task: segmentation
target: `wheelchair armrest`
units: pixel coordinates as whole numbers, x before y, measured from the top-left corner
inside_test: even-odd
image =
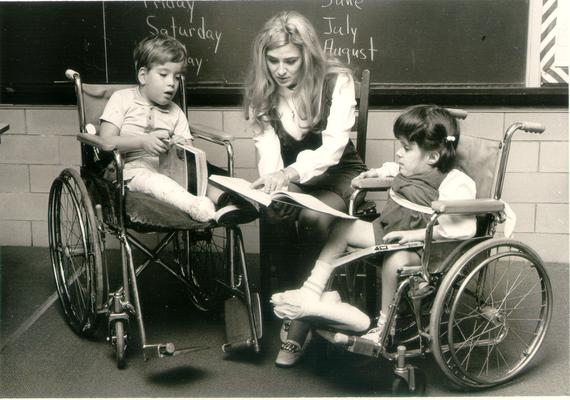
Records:
[[[76,137],[78,141],[89,145],[106,152],[112,152],[117,149],[116,145],[108,143],[105,139],[99,136],[91,134],[83,133],[79,133]]]
[[[431,203],[431,208],[436,212],[440,214],[456,214],[473,215],[491,213],[500,212],[504,210],[504,204],[501,200],[487,199],[478,199],[474,200],[464,200],[442,201],[435,201]]]
[[[355,179],[352,183],[352,187],[355,189],[359,189],[367,191],[384,191],[389,190],[392,184],[393,178],[363,178],[361,179]]]
[[[190,129],[191,133],[194,137],[199,138],[220,144],[224,144],[226,142],[231,142],[235,139],[233,135],[210,127],[198,124],[190,124]]]

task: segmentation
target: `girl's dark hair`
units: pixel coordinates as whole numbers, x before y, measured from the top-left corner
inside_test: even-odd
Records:
[[[173,63],[183,62],[185,67],[187,63],[187,52],[183,44],[174,38],[164,34],[155,34],[147,37],[140,41],[135,48],[133,54],[135,68],[135,72],[138,73],[139,69],[143,67],[150,69],[156,65],[164,64],[168,62],[175,62]]]
[[[435,105],[416,105],[408,109],[398,117],[394,124],[394,134],[396,138],[403,138],[410,142],[415,142],[423,151],[437,151],[440,155],[439,160],[433,165],[442,172],[448,172],[454,167],[456,156],[456,151],[460,136],[460,131],[458,121],[446,109]]]

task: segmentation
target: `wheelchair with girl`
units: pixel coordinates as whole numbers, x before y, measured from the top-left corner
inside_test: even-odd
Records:
[[[508,127],[501,141],[478,138],[462,135],[456,147],[455,167],[474,181],[477,195],[471,200],[453,200],[437,199],[425,210],[427,223],[419,240],[386,242],[352,248],[349,240],[344,252],[325,262],[324,249],[309,277],[301,289],[275,294],[271,298],[278,317],[309,322],[312,332],[325,339],[328,353],[340,349],[367,356],[394,361],[393,394],[421,394],[425,388],[425,375],[407,361],[431,353],[444,374],[455,384],[463,388],[482,389],[505,383],[521,373],[531,362],[539,351],[547,332],[552,313],[553,294],[549,278],[543,262],[537,253],[527,245],[510,237],[514,216],[508,204],[501,200],[512,137],[518,131],[541,134],[545,128],[537,123],[517,122]],[[407,250],[416,254],[417,263],[394,264],[395,287],[388,292],[389,301],[382,297],[382,313],[375,300],[381,285],[376,285],[376,268],[388,255]],[[356,201],[365,193],[376,191],[389,191],[396,179],[382,176],[355,179],[350,214],[358,215]],[[443,219],[457,216],[473,219],[473,234],[467,239],[446,239],[435,233]],[[305,346],[286,341],[281,348],[283,366],[293,366],[295,351],[303,352]],[[456,119],[463,119],[468,115],[463,110],[446,110]],[[498,225],[505,222],[505,238],[496,237]],[[378,326],[366,332],[372,319],[380,314]],[[330,301],[331,293],[341,298]],[[449,142],[459,138],[447,136]]]
[[[183,285],[190,301],[198,310],[213,313],[224,313],[227,343],[222,346],[224,353],[239,349],[250,349],[259,353],[262,328],[259,294],[249,278],[242,235],[239,225],[222,225],[213,220],[201,222],[173,206],[144,193],[128,190],[123,178],[124,159],[120,151],[97,134],[101,114],[112,93],[134,85],[104,84],[84,84],[78,72],[67,70],[66,75],[74,84],[77,97],[80,133],[76,137],[81,143],[81,166],[79,172],[72,168],[65,168],[52,184],[49,199],[48,225],[50,254],[57,291],[65,319],[75,333],[84,337],[93,336],[100,322],[107,320],[107,339],[114,349],[117,367],[125,368],[127,344],[132,348],[134,324],[138,329],[138,339],[145,359],[169,356],[206,349],[203,344],[177,349],[172,342],[152,343],[147,339],[137,278],[151,263],[157,265]],[[233,176],[233,135],[203,126],[190,124],[191,136],[219,145],[227,154],[227,165],[215,172]],[[109,236],[119,241],[121,265],[120,269],[107,264],[107,244]],[[177,101],[185,115],[187,110],[184,81],[182,76]],[[158,234],[158,243],[153,247],[146,245],[137,234]],[[134,249],[146,259],[135,266]]]

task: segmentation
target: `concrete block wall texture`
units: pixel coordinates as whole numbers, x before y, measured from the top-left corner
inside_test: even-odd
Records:
[[[469,135],[500,140],[506,128],[515,121],[531,121],[543,123],[547,129],[543,136],[517,132],[512,145],[503,197],[513,208],[518,216],[515,238],[529,244],[547,261],[568,263],[568,246],[568,109],[524,108],[520,109],[504,108],[466,108],[470,115],[462,124],[462,132]],[[49,189],[52,181],[63,168],[80,166],[79,144],[74,137],[78,127],[76,110],[72,107],[0,106],[0,121],[10,124],[10,130],[2,136],[0,147],[0,246],[47,246],[47,206]],[[235,135],[235,163],[237,176],[252,180],[257,176],[254,146],[244,120],[242,110],[237,108],[192,108],[189,113],[191,121],[213,127]],[[376,166],[394,159],[398,145],[392,134],[392,123],[402,109],[371,110],[369,116],[367,150],[367,165]],[[257,221],[242,227],[248,253],[259,252]],[[209,159],[215,163],[225,165],[226,159],[220,147],[200,140],[195,143],[207,151]],[[381,208],[386,198],[385,193],[371,196]],[[148,243],[156,242],[157,236],[153,234],[140,236]],[[116,247],[116,243],[110,242],[111,247]]]

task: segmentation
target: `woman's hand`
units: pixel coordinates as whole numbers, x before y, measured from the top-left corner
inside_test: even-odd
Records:
[[[378,177],[380,176],[377,169],[371,169],[366,171],[365,171],[360,174],[355,178],[354,179],[373,178]]]
[[[290,180],[289,176],[285,170],[280,170],[275,172],[264,175],[259,178],[251,184],[251,188],[259,189],[266,193],[271,193],[284,187],[288,186]]]
[[[394,243],[403,244],[416,241],[423,241],[425,238],[425,229],[416,229],[418,230],[397,231],[393,231],[387,234],[382,238],[384,243]]]
[[[353,183],[361,179],[368,178],[372,178],[379,177],[378,171],[375,169],[370,169],[370,170],[360,173],[359,175],[352,179],[351,183]]]
[[[154,156],[158,156],[159,154],[164,152],[168,150],[168,144],[164,141],[170,138],[167,132],[156,132],[141,137],[141,146],[144,151]]]

